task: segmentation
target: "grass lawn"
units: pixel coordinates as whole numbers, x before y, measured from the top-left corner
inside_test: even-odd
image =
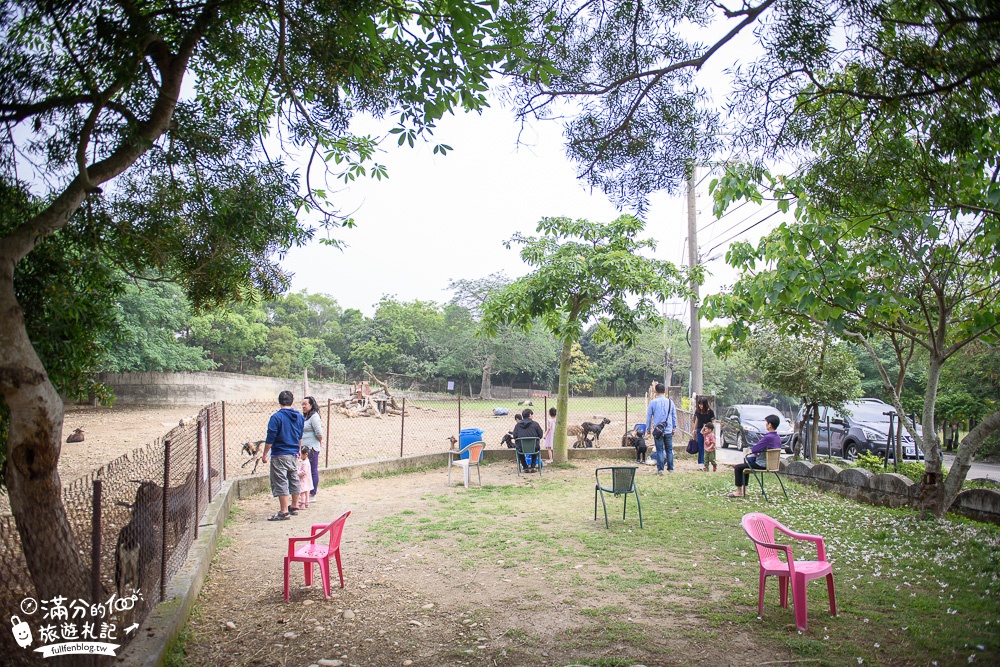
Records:
[[[465,493],[426,497],[428,511],[405,510],[372,526],[380,546],[391,551],[418,545],[423,552],[434,550],[444,562],[460,562],[471,571],[480,563],[501,563],[514,582],[521,576],[543,577],[546,586],[561,592],[585,621],[581,628],[566,632],[561,641],[569,645],[598,647],[616,643],[629,648],[618,663],[599,661],[591,664],[632,664],[655,652],[656,632],[646,632],[639,618],[655,628],[666,605],[695,619],[678,632],[699,634],[707,641],[724,644],[730,627],[750,630],[756,638],[783,646],[802,663],[834,665],[917,665],[1000,664],[1000,528],[959,519],[922,520],[912,511],[869,507],[792,484],[791,499],[764,504],[758,496],[742,502],[723,498],[732,483],[731,475],[678,474],[664,478],[640,477],[645,526],[641,531],[632,505],[623,524],[620,499],[611,503],[612,526],[609,532],[580,520],[581,502],[593,473],[576,485],[551,474],[527,486],[490,486]],[[756,619],[757,556],[738,523],[747,511],[764,511],[795,531],[823,535],[834,567],[839,617],[829,617],[823,580],[811,582],[809,589],[809,630],[802,634],[795,629],[793,612],[778,605],[776,580],[769,577],[763,619]],[[583,567],[548,567],[541,573],[524,564],[558,564],[576,561]],[[815,558],[815,550],[804,544],[795,552],[799,558]]]

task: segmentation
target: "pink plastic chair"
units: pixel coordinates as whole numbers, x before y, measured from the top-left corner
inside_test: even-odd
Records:
[[[345,522],[351,512],[347,511],[329,524],[312,524],[311,535],[306,537],[289,537],[288,553],[284,558],[284,602],[289,601],[289,569],[292,562],[304,562],[305,585],[312,585],[312,567],[314,563],[318,564],[324,591],[325,598],[330,600],[330,556],[335,557],[342,589],[345,586],[341,560],[340,545]],[[329,533],[328,545],[316,544],[316,540]],[[295,543],[308,541],[308,544],[296,548]]]
[[[762,513],[749,513],[742,518],[742,527],[756,546],[760,565],[759,582],[758,616],[762,616],[766,576],[779,577],[779,593],[781,606],[787,609],[787,595],[789,579],[791,580],[796,627],[804,632],[807,628],[807,582],[826,576],[830,614],[836,617],[836,607],[832,565],[827,561],[824,540],[821,536],[801,534],[791,531],[772,518]],[[774,538],[776,529],[788,536],[798,540],[814,542],[817,546],[817,561],[794,560],[790,546],[775,543]],[[779,556],[778,551],[783,551],[785,555],[784,562]]]

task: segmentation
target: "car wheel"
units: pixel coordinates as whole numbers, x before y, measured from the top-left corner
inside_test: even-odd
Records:
[[[853,460],[857,459],[859,453],[856,444],[852,442],[845,444],[843,453],[843,457],[847,460],[853,461]]]
[[[721,447],[724,449],[728,449],[729,447],[728,443],[726,439],[725,434],[723,431],[720,436],[721,443]]]
[[[744,435],[742,431],[737,433],[736,448],[738,451],[742,452],[746,446]]]

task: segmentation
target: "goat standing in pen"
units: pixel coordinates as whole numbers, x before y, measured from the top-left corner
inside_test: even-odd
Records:
[[[153,481],[140,481],[133,503],[116,503],[130,509],[130,519],[119,532],[115,550],[115,582],[119,597],[125,596],[128,585],[133,592],[142,588],[147,566],[156,561],[162,551],[160,542],[162,509],[162,490]]]
[[[604,417],[599,423],[587,422],[582,423],[581,426],[582,431],[585,438],[590,435],[593,435],[592,441],[596,447],[601,433],[605,426],[611,423],[611,419]]]

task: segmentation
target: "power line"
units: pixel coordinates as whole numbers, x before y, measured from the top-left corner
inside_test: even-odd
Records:
[[[709,254],[717,248],[744,234],[779,213],[777,210],[770,214],[734,235],[717,244],[704,254]]]

